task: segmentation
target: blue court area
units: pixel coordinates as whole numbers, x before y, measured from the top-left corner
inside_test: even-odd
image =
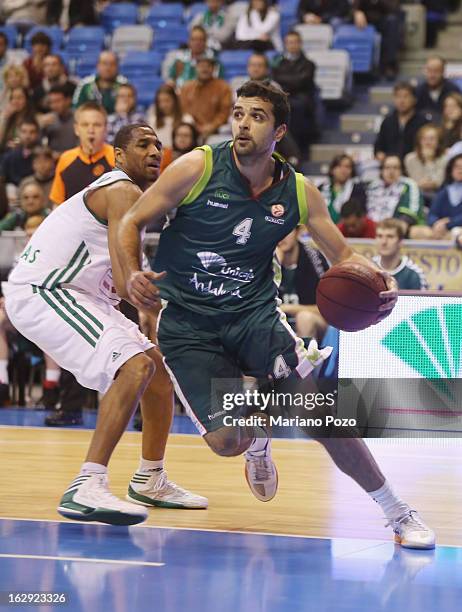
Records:
[[[214,532],[137,526],[128,528],[66,522],[0,519],[0,590],[5,601],[5,591],[65,593],[68,603],[60,606],[39,606],[40,610],[56,609],[91,612],[106,610],[119,611],[205,612],[288,612],[308,611],[319,612],[428,612],[454,612],[459,609],[462,596],[462,549],[441,546],[435,551],[406,551],[395,545],[376,541],[290,537],[246,533]],[[10,606],[10,609],[33,609],[38,607]]]

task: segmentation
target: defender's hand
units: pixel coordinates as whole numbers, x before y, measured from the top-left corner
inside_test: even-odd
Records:
[[[379,317],[377,322],[380,322],[390,314],[396,304],[398,297],[398,286],[397,282],[394,277],[385,271],[380,271],[380,273],[384,279],[387,287],[387,291],[382,291],[379,295],[382,301],[382,305],[378,308],[381,313]]]
[[[159,297],[159,290],[154,283],[164,278],[167,272],[156,273],[151,271],[138,271],[131,274],[127,282],[127,291],[129,298],[133,305],[139,308],[152,308],[158,303]]]

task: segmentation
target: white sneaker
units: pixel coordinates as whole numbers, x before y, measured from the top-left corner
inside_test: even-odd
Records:
[[[74,480],[64,494],[57,510],[63,517],[83,521],[96,521],[114,525],[133,525],[143,522],[148,516],[147,511],[133,504],[128,503],[119,499],[110,492],[108,486],[108,479],[106,474],[79,474]]]
[[[265,450],[258,453],[254,453],[247,451],[245,455],[246,462],[245,467],[245,474],[247,482],[254,496],[261,501],[266,502],[274,498],[276,494],[278,486],[278,473],[271,456],[271,440],[268,438],[267,444]]]
[[[410,510],[397,520],[389,520],[386,526],[391,526],[395,534],[394,540],[405,548],[420,549],[433,549],[435,546],[435,534],[423,521],[415,510]]]
[[[193,493],[168,480],[166,471],[162,470],[161,472],[157,471],[153,473],[147,472],[136,472],[129,483],[128,492],[126,499],[136,504],[147,506],[153,506],[166,508],[183,509],[206,509],[208,506],[208,499],[202,496]]]

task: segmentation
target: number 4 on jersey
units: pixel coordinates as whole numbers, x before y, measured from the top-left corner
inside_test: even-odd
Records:
[[[253,218],[246,218],[240,222],[234,227],[233,231],[233,235],[238,237],[237,244],[242,245],[246,244],[249,239],[251,235],[250,229],[253,222]]]
[[[286,363],[282,355],[278,355],[274,361],[273,374],[276,379],[287,378],[291,373],[291,369]]]

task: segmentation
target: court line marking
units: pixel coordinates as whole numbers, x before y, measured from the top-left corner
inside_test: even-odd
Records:
[[[327,540],[331,541],[335,540],[364,542],[365,539],[357,538],[336,537],[307,535],[303,534],[291,534],[272,532],[233,530],[206,528],[182,527],[142,524],[129,527],[129,529],[157,529],[214,533],[220,533],[244,535],[250,535],[280,537],[300,539],[310,539]],[[27,521],[66,524],[70,525],[74,523],[85,525],[89,525],[88,522],[74,520],[70,521],[57,519],[50,519],[5,517],[1,516],[0,520],[19,521]],[[367,539],[366,540],[374,543],[369,548],[385,545],[390,545],[397,546],[392,539],[387,540]],[[462,545],[440,544],[436,548],[452,548],[461,549]],[[113,526],[95,522],[94,525],[99,526],[113,527]]]
[[[102,559],[83,557],[68,557],[41,555],[6,554],[0,553],[0,558],[11,558],[41,560],[50,560],[63,561],[99,563],[114,564],[127,565],[160,567],[165,566],[165,563],[157,562],[149,562],[126,560]]]

